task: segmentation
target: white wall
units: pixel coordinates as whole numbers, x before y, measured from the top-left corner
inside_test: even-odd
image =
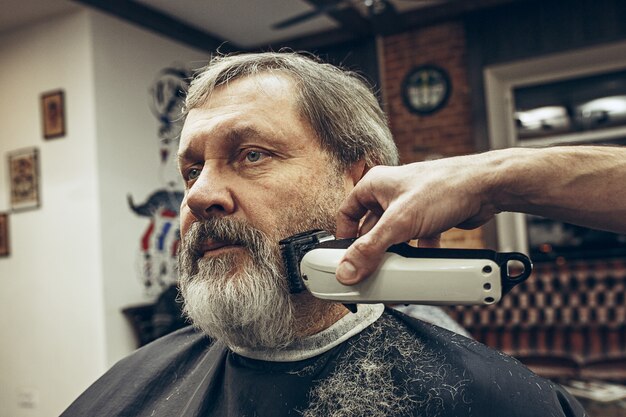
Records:
[[[5,35],[0,40],[0,185],[0,212],[9,210],[6,152],[33,145],[39,148],[41,164],[41,209],[10,214],[11,257],[0,259],[0,416],[7,417],[57,415],[67,404],[68,398],[76,395],[105,368],[102,277],[100,242],[94,102],[94,89],[89,25],[85,15],[79,13],[56,19]],[[66,94],[67,136],[62,139],[43,141],[38,98],[41,92],[63,88]],[[32,393],[39,404],[33,409],[18,408],[17,397],[25,391]]]
[[[137,276],[136,259],[140,237],[148,222],[132,213],[126,204],[128,192],[140,200],[162,185],[157,176],[159,162],[156,118],[150,113],[148,89],[160,70],[176,62],[204,64],[208,54],[190,49],[96,12],[84,11],[28,27],[0,36],[0,212],[9,210],[6,152],[34,145],[40,150],[41,161],[42,207],[35,210],[10,214],[11,256],[0,260],[0,417],[56,416],[81,392],[114,362],[134,349],[134,339],[121,312],[122,307],[149,301]],[[40,93],[60,88],[66,93],[67,136],[44,142],[41,130],[39,99]],[[36,403],[34,408],[19,407],[18,400],[33,397]]]

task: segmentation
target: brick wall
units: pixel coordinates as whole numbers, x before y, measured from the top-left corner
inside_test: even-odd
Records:
[[[465,34],[463,24],[459,22],[448,22],[443,24],[419,29],[383,38],[381,51],[383,64],[381,70],[384,103],[392,131],[399,149],[402,163],[408,163],[428,159],[473,153],[475,149],[473,143],[468,79],[467,75]],[[447,105],[436,113],[425,116],[420,116],[409,111],[403,103],[401,88],[403,80],[410,70],[424,64],[433,64],[445,69],[450,77],[452,88]],[[481,230],[465,231],[454,229],[444,234],[442,238],[442,247],[484,247]]]

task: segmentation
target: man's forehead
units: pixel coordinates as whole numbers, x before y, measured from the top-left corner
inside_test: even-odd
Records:
[[[248,75],[236,78],[225,82],[217,86],[206,96],[201,105],[196,107],[210,107],[217,99],[236,98],[244,96],[256,96],[257,99],[267,98],[268,99],[288,99],[293,103],[294,94],[296,89],[296,83],[292,77],[280,71],[266,71],[256,74]]]
[[[280,73],[263,73],[256,75],[236,79],[215,89],[202,105],[192,108],[187,115],[181,135],[179,154],[183,153],[188,146],[197,139],[205,140],[220,138],[220,142],[235,142],[247,138],[263,139],[268,143],[274,141],[278,147],[282,145],[298,148],[304,144],[299,139],[313,139],[318,146],[317,136],[307,120],[302,117],[297,105],[294,91],[295,85],[292,79]]]
[[[198,105],[190,109],[185,119],[182,134],[188,133],[192,125],[198,122],[200,118],[218,115],[225,115],[229,114],[243,120],[250,117],[262,115],[270,116],[275,115],[277,111],[286,112],[300,119],[300,112],[298,108],[294,82],[291,78],[279,73],[262,73],[235,79],[217,87]]]

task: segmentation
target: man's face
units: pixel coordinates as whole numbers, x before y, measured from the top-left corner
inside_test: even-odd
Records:
[[[307,207],[297,198],[323,191],[324,180],[330,175],[343,175],[337,182],[346,192],[352,184],[347,174],[339,174],[330,164],[311,128],[296,112],[293,83],[286,77],[267,74],[235,80],[226,86],[219,87],[204,106],[190,111],[183,128],[179,150],[179,165],[185,183],[186,193],[181,208],[181,230],[183,237],[194,222],[212,217],[230,217],[248,222],[268,234],[290,227],[289,223],[306,216]],[[236,246],[225,246],[210,241],[205,255],[210,256],[238,250]],[[298,213],[291,213],[285,219],[285,210],[290,207],[298,207]],[[323,200],[324,195],[314,196]]]
[[[271,326],[284,318],[293,307],[288,299],[277,244],[279,240],[292,234],[313,228],[333,229],[336,210],[352,184],[350,174],[340,172],[323,152],[313,131],[297,113],[292,82],[286,77],[266,74],[236,80],[215,90],[206,104],[189,112],[181,136],[179,163],[186,190],[181,209],[182,254],[181,259],[181,285],[187,304],[187,312],[199,327],[208,316],[212,321],[204,330],[215,336],[224,338],[251,323],[265,321]],[[246,335],[243,339],[238,333],[231,343],[261,346],[276,343],[247,340],[257,336]],[[242,319],[242,311],[251,312],[250,304],[259,305],[259,311]],[[285,302],[280,311],[270,311],[274,306]],[[255,333],[271,333],[269,329],[262,327]]]

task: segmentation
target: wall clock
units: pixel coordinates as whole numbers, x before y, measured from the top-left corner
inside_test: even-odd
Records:
[[[405,105],[411,112],[422,115],[428,115],[434,113],[444,107],[447,103],[451,90],[451,84],[450,79],[447,73],[444,69],[433,65],[423,65],[410,71],[405,78],[402,85],[402,94]]]

